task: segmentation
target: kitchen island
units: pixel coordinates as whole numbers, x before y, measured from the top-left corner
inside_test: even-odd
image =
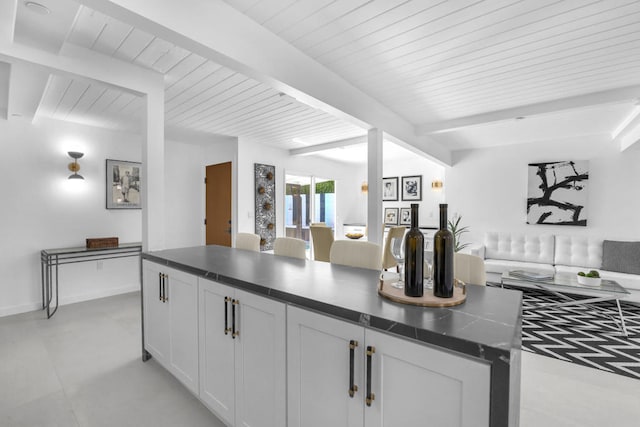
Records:
[[[521,292],[468,284],[466,303],[452,308],[424,308],[399,304],[383,299],[376,293],[380,272],[215,246],[205,246],[143,253],[143,361],[153,356],[229,425],[301,426],[330,425],[397,426],[406,425],[517,426],[519,417],[521,313]]]

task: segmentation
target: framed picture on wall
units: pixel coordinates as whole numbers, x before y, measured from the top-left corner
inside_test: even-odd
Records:
[[[387,177],[383,179],[383,194],[382,201],[398,201],[398,177]]]
[[[418,176],[402,176],[402,201],[422,201],[422,175]]]
[[[411,225],[411,208],[400,208],[400,212],[399,223],[401,225]]]
[[[106,209],[141,209],[141,204],[140,186],[141,178],[141,163],[126,161],[106,159]]]
[[[385,208],[384,213],[384,224],[387,225],[397,225],[398,223],[398,208]]]

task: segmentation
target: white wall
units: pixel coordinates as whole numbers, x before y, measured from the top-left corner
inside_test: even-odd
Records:
[[[85,238],[118,236],[121,242],[141,241],[141,210],[105,210],[106,193],[105,188],[106,173],[105,159],[141,161],[141,142],[138,136],[44,119],[34,125],[20,120],[0,121],[0,144],[2,148],[0,163],[4,183],[0,214],[1,233],[0,242],[0,310],[0,316],[37,309],[41,304],[40,265],[39,250],[62,247],[85,246]],[[62,304],[139,289],[139,266],[136,258],[119,260],[75,264],[60,267],[60,300]],[[79,162],[84,181],[66,179],[71,173],[66,166],[72,161],[66,151],[80,151],[86,153]]]
[[[285,174],[311,175],[335,180],[337,193],[336,210],[336,234],[343,234],[342,224],[355,222],[366,223],[366,195],[361,193],[361,183],[366,180],[366,170],[364,166],[357,166],[312,156],[289,156],[288,151],[262,145],[256,142],[241,138],[239,142],[238,189],[238,232],[254,232],[254,205],[255,201],[254,188],[254,163],[270,164],[276,166],[276,189],[278,196],[276,202],[276,214],[277,218],[276,231],[277,236],[284,236],[284,200]]]
[[[237,163],[237,138],[211,136],[204,140],[187,138],[182,141],[172,140],[165,143],[165,185],[166,223],[165,248],[174,248],[194,246],[205,244],[205,228],[203,219],[205,218],[205,189],[204,178],[206,174],[206,166],[219,163],[230,162]],[[232,187],[232,194],[236,193]]]
[[[410,157],[383,161],[383,177],[398,177],[398,201],[391,201],[383,202],[383,208],[409,208],[412,203],[419,203],[419,226],[424,227],[438,227],[439,204],[444,202],[445,192],[448,188],[446,182],[443,190],[435,191],[431,189],[431,182],[436,179],[444,181],[445,175],[444,167],[432,161],[411,153]],[[418,202],[402,201],[402,185],[401,176],[415,176],[422,175],[422,201]]]
[[[446,194],[450,215],[456,212],[462,215],[462,223],[469,226],[471,231],[465,241],[482,243],[485,231],[506,231],[536,234],[546,233],[584,235],[613,239],[640,240],[640,157],[640,150],[621,152],[608,136],[589,136],[560,141],[547,141],[521,145],[462,151],[454,153],[454,166],[446,171]],[[588,222],[586,227],[570,226],[526,225],[527,171],[528,163],[564,160],[589,160],[588,205]]]

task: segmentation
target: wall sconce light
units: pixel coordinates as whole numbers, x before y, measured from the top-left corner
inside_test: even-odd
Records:
[[[437,191],[442,190],[443,186],[443,182],[439,180],[433,180],[431,184],[432,190]]]
[[[368,184],[367,182],[363,182],[361,185],[361,191],[363,194],[367,194],[368,192]]]
[[[83,179],[85,178],[81,175],[77,173],[80,169],[80,166],[77,161],[79,158],[83,157],[84,153],[72,151],[68,152],[68,154],[70,157],[74,159],[74,161],[73,162],[68,164],[68,169],[74,173],[67,178],[69,179]]]

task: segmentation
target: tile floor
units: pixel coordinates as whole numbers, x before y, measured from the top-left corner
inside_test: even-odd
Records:
[[[0,318],[0,427],[76,426],[224,426],[196,398],[153,360],[142,364],[140,357],[140,305],[138,292],[60,307],[53,319],[47,320],[41,311]],[[585,427],[592,426],[623,427],[640,425],[640,381],[523,352],[522,363],[521,415],[520,427]]]

